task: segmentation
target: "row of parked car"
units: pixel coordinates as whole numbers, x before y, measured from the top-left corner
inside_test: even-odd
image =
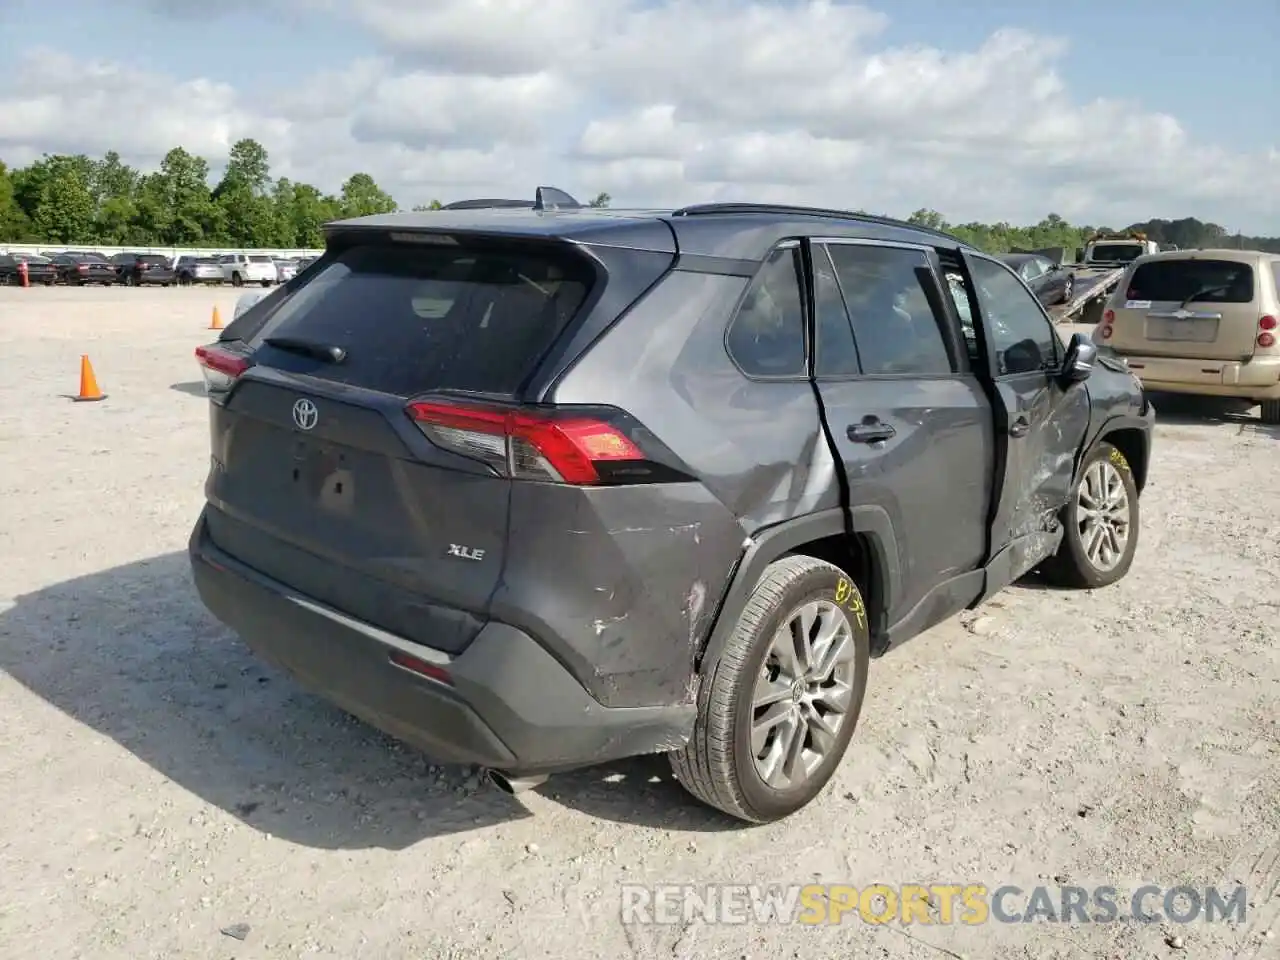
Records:
[[[210,256],[184,255],[172,258],[164,255],[126,252],[108,256],[92,251],[65,251],[58,253],[37,254],[18,252],[0,255],[0,285],[21,285],[24,268],[29,285],[35,284],[161,286],[231,283],[235,286],[256,285],[266,287],[285,282],[312,263],[314,258],[275,258],[269,255],[236,253]]]

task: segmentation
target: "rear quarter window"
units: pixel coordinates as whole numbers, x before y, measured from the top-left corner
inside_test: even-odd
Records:
[[[1190,298],[1197,302],[1236,303],[1251,303],[1254,298],[1254,272],[1249,264],[1223,260],[1199,259],[1150,261],[1137,265],[1128,283],[1127,300],[1162,302],[1181,302]]]
[[[495,244],[443,247],[381,242],[359,244],[337,253],[274,304],[261,322],[247,314],[243,320],[262,324],[252,336],[256,359],[274,367],[402,396],[440,390],[456,390],[513,396],[549,347],[578,312],[592,290],[595,274],[591,264],[549,243]],[[343,363],[320,362],[264,343],[268,338],[295,338],[326,346],[341,346],[347,353]]]

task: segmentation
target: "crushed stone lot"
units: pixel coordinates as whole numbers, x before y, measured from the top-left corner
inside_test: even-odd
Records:
[[[212,306],[230,322],[235,289],[0,289],[0,719],[0,956],[60,958],[491,958],[495,957],[858,958],[1280,958],[1280,520],[1280,430],[1248,416],[1161,405],[1137,559],[1127,580],[1098,592],[1060,593],[1028,582],[874,663],[862,723],[832,785],[808,808],[778,825],[746,829],[694,803],[671,779],[661,757],[556,777],[539,790],[510,798],[465,769],[442,767],[351,719],[260,662],[203,610],[191,585],[185,551],[209,459],[206,403],[192,349],[207,340]],[[841,925],[685,923],[623,926],[622,884],[854,884],[1065,885],[1247,887],[1246,922],[867,924],[853,912]],[[74,404],[81,353],[89,354],[107,401]]]

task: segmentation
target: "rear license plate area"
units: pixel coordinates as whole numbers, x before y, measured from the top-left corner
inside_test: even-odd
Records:
[[[1215,318],[1189,318],[1185,319],[1150,317],[1146,320],[1146,338],[1155,341],[1171,341],[1201,343],[1211,343],[1217,340],[1219,320]]]
[[[316,505],[326,512],[345,515],[353,508],[356,488],[353,458],[346,452],[333,446],[302,441],[296,441],[290,478],[302,500]]]

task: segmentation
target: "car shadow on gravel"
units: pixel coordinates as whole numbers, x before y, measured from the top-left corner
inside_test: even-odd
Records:
[[[520,796],[511,797],[481,779],[476,770],[434,764],[430,758],[382,734],[296,686],[289,678],[262,662],[203,609],[192,584],[186,552],[175,552],[57,584],[16,598],[9,610],[0,609],[0,668],[38,696],[97,733],[112,740],[177,785],[261,831],[298,844],[322,849],[405,848],[425,838],[479,829],[532,816]],[[740,825],[692,801],[674,781],[663,757],[648,757],[561,775],[537,789],[549,801],[605,820],[690,831],[728,830]]]
[[[1243,402],[1237,402],[1175,394],[1166,394],[1152,391],[1149,396],[1156,410],[1156,425],[1203,426],[1218,426],[1226,428],[1234,428],[1236,433],[1280,439],[1280,425],[1261,423],[1256,406],[1246,407]]]
[[[170,385],[171,390],[193,396],[203,398],[207,396],[206,388],[203,381],[192,381],[190,382],[183,382]]]

